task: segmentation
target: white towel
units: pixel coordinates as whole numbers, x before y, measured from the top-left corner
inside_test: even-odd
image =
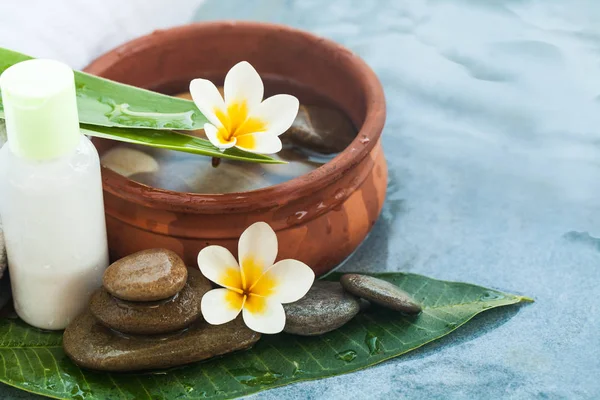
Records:
[[[81,69],[101,54],[133,38],[161,29],[190,22],[193,18],[195,11],[204,0],[14,0],[0,0],[0,46],[8,48],[37,57],[58,59],[77,69]]]

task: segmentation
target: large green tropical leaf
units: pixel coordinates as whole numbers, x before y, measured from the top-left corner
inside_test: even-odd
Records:
[[[376,307],[372,307],[338,330],[316,337],[303,337],[284,334],[265,336],[250,350],[224,356],[213,360],[164,371],[122,374],[94,372],[80,369],[67,358],[62,349],[60,333],[43,332],[30,327],[18,319],[5,319],[0,321],[0,381],[28,391],[56,398],[97,399],[220,399],[236,397],[295,382],[327,377],[355,371],[403,354],[450,333],[481,312],[494,308],[531,300],[524,297],[504,293],[469,284],[440,281],[413,274],[392,273],[374,275],[398,285],[423,303],[424,310],[419,316],[411,317]],[[340,275],[333,275],[327,279],[337,279]]]
[[[233,149],[222,153],[207,140],[171,131],[172,129],[183,130],[202,129],[206,119],[200,112],[192,101],[173,97],[97,77],[83,72],[75,71],[75,79],[80,123],[86,134],[124,142],[135,143],[207,156],[261,163],[283,163],[270,157]],[[6,69],[16,63],[32,59],[32,57],[0,47],[0,74]],[[0,95],[0,118],[4,118],[3,103]]]

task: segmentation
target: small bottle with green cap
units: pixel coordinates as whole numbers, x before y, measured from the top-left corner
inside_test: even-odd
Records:
[[[26,322],[39,328],[54,330],[64,329],[87,305],[91,293],[101,285],[102,275],[108,264],[108,253],[99,157],[91,141],[80,132],[76,100],[74,73],[67,65],[56,61],[39,59],[25,61],[11,66],[0,77],[0,89],[2,96],[8,141],[0,150],[0,215],[4,232],[15,308],[18,315]]]

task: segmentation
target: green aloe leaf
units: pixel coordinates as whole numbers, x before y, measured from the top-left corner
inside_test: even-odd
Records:
[[[172,129],[185,130],[202,129],[206,120],[192,101],[169,96],[105,79],[75,70],[75,79],[80,123],[86,134],[124,142],[135,143],[179,151],[188,152],[200,155],[260,163],[285,163],[267,156],[254,154],[237,149],[230,149],[223,154],[207,140],[171,131]],[[0,74],[9,67],[19,62],[32,59],[32,57],[0,47]],[[0,95],[0,118],[4,118],[2,99]]]
[[[452,332],[478,314],[488,309],[529,301],[531,299],[465,283],[445,282],[413,274],[391,273],[373,275],[394,283],[411,294],[423,304],[424,310],[419,316],[411,317],[376,307],[372,307],[338,330],[316,337],[303,337],[284,334],[265,336],[250,350],[232,354],[205,362],[153,373],[130,373],[124,374],[95,372],[80,369],[67,358],[62,349],[60,333],[46,333],[30,327],[18,319],[0,319],[0,381],[28,391],[56,398],[95,399],[222,399],[236,397],[300,381],[323,378],[359,370],[411,351]],[[339,279],[339,274],[334,274],[327,279]]]
[[[145,129],[130,129],[115,127],[104,127],[82,124],[81,131],[87,135],[107,139],[117,140],[122,142],[131,143],[160,148],[173,150],[207,156],[257,163],[270,164],[285,164],[285,161],[278,160],[265,155],[249,153],[236,148],[230,148],[223,153],[208,141],[197,137],[173,131]]]
[[[169,96],[102,78],[82,72],[75,71],[75,79],[80,123],[99,126],[133,128],[164,129],[190,130],[201,129],[207,120],[200,112],[192,101]],[[17,63],[34,58],[29,56],[0,47],[0,74],[9,67]],[[3,106],[0,98],[0,112],[4,111]]]

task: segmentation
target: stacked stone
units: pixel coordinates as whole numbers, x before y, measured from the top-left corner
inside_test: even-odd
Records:
[[[67,355],[80,366],[93,369],[111,371],[130,371],[171,367],[201,360],[250,347],[260,338],[259,334],[248,329],[240,318],[224,325],[212,326],[204,321],[201,314],[201,300],[204,294],[213,288],[210,283],[197,268],[187,268],[179,256],[171,251],[163,249],[152,249],[139,252],[126,257],[110,265],[104,275],[103,286],[92,295],[88,310],[72,322],[64,332],[63,346]]]
[[[122,333],[133,334],[157,334],[175,332],[183,329],[201,317],[200,301],[203,295],[211,289],[211,285],[198,269],[187,268],[179,256],[172,251],[160,249],[151,249],[134,254],[117,261],[106,270],[103,280],[103,287],[92,295],[90,306],[90,311],[102,324]]]

